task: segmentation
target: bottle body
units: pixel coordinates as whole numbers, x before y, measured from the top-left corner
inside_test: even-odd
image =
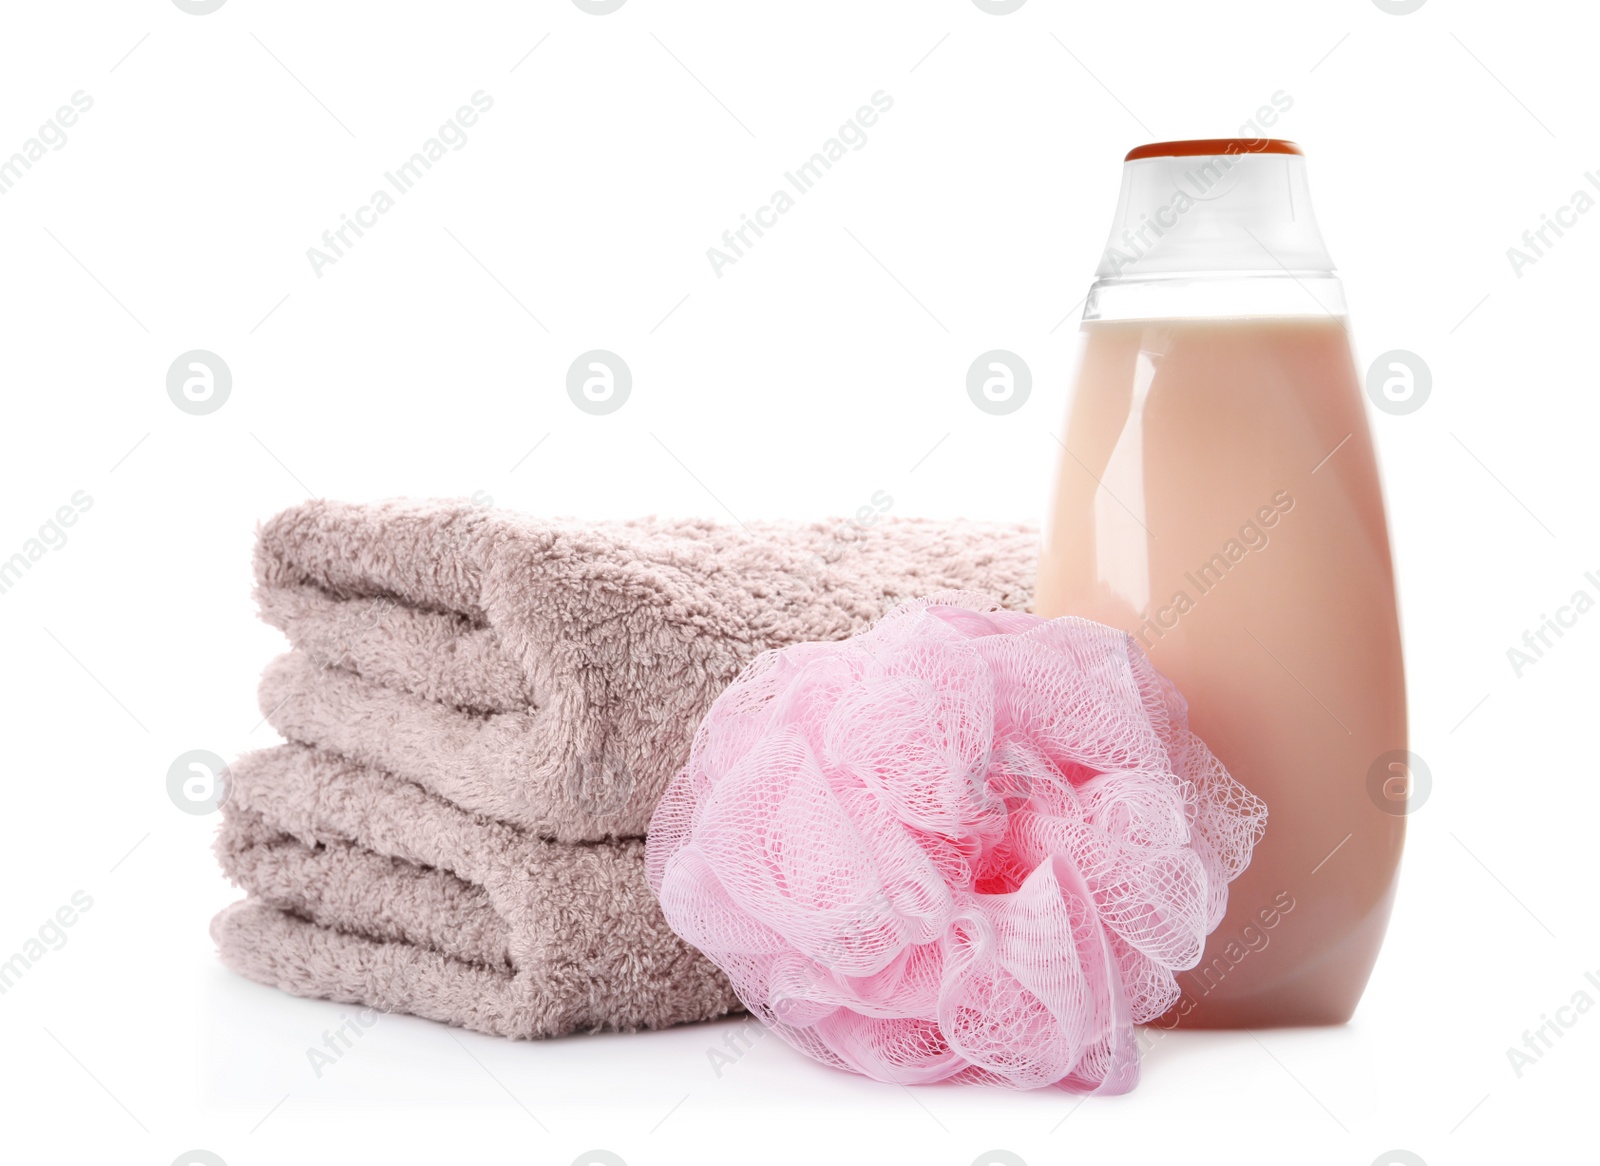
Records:
[[[1038,614],[1085,616],[1129,631],[1189,701],[1191,725],[1234,776],[1268,803],[1268,827],[1249,867],[1231,887],[1228,910],[1197,967],[1179,976],[1184,996],[1162,1026],[1231,1027],[1341,1023],[1351,1015],[1373,967],[1392,904],[1405,828],[1392,792],[1380,797],[1371,775],[1393,773],[1406,748],[1405,691],[1390,549],[1382,493],[1343,317],[1319,312],[1270,316],[1089,319],[1082,326],[1082,360],[1069,409],[1034,601]]]

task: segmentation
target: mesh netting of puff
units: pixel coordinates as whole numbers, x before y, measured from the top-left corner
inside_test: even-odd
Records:
[[[720,697],[699,727],[690,758],[657,807],[648,835],[648,876],[671,927],[723,969],[749,1011],[801,1051],[829,1065],[902,1085],[943,1080],[1123,1093],[1138,1081],[1134,1025],[1161,1016],[1180,995],[1174,972],[1194,966],[1226,907],[1228,884],[1244,870],[1265,828],[1266,806],[1234,779],[1187,726],[1186,703],[1127,634],[1091,621],[1008,612],[981,595],[948,594],[904,603],[863,634],[837,643],[807,643],[760,655]]]

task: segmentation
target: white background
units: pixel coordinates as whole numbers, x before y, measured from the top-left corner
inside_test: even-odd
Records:
[[[1434,1165],[1541,1157],[1593,1108],[1600,1009],[1518,1078],[1505,1053],[1600,970],[1594,896],[1594,681],[1600,614],[1590,614],[1518,679],[1505,652],[1600,569],[1593,510],[1595,272],[1600,214],[1590,214],[1518,278],[1505,252],[1600,169],[1590,6],[1434,2],[1401,17],[1359,0],[1026,5],[996,17],[963,0],[863,4],[631,3],[601,17],[561,0],[443,4],[232,0],[211,16],[187,16],[167,0],[7,5],[0,34],[0,157],[18,148],[79,89],[94,106],[0,201],[0,328],[4,417],[0,558],[10,557],[79,489],[94,505],[0,602],[7,762],[0,959],[81,889],[94,906],[0,1001],[5,1159],[162,1164],[201,1146],[229,1163],[474,1158],[563,1164],[599,1145],[630,1163],[913,1161],[961,1166],[998,1147],[1028,1161],[1369,1163],[1398,1146]],[[768,1040],[716,1077],[706,1055],[726,1026],[515,1044],[389,1016],[318,1080],[304,1054],[347,1008],[295,999],[231,976],[216,960],[206,922],[233,897],[208,852],[215,819],[182,815],[164,792],[167,765],[195,747],[229,756],[274,740],[255,709],[255,675],[282,642],[253,619],[248,565],[254,524],[311,493],[345,499],[487,493],[496,505],[552,514],[811,518],[849,513],[882,488],[901,514],[1040,519],[1073,357],[1076,308],[1103,245],[1124,152],[1141,141],[1234,134],[1279,89],[1294,103],[1272,132],[1304,144],[1324,235],[1347,283],[1360,367],[1388,348],[1413,350],[1433,369],[1433,396],[1411,416],[1372,413],[1397,547],[1416,750],[1434,771],[1433,795],[1415,814],[1391,936],[1356,1019],[1342,1029],[1168,1036],[1145,1059],[1143,1084],[1124,1099],[879,1085],[825,1070]],[[704,254],[880,88],[895,106],[790,214],[719,279]],[[470,134],[337,263],[315,276],[305,254],[478,89],[495,101]],[[1017,351],[1034,370],[1034,396],[1011,416],[981,414],[965,396],[967,364],[991,347]],[[566,366],[591,347],[620,352],[634,373],[632,398],[611,416],[585,415],[566,398]],[[233,370],[232,397],[209,417],[180,413],[164,387],[172,359],[195,347],[218,352]]]

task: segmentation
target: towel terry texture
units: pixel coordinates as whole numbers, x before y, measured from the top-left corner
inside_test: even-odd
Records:
[[[257,598],[263,618],[286,633],[292,650],[267,668],[259,690],[263,713],[289,743],[236,761],[216,850],[226,874],[252,897],[222,912],[211,927],[225,963],[246,976],[303,995],[402,1011],[505,1036],[534,1037],[608,1028],[656,1027],[720,1015],[740,1007],[723,975],[669,930],[646,884],[642,836],[660,793],[685,761],[698,720],[741,668],[763,650],[860,632],[901,599],[946,590],[982,591],[1010,607],[1027,607],[1038,534],[1020,525],[885,519],[864,529],[845,522],[730,527],[703,521],[553,522],[446,501],[356,505],[316,501],[287,510],[260,528],[256,554]]]
[[[248,755],[230,767],[231,788],[216,849],[225,873],[254,899],[223,912],[212,929],[230,964],[246,975],[306,995],[330,997],[510,1036],[535,1037],[602,1028],[654,1027],[715,1017],[740,1006],[720,971],[672,933],[656,905],[645,877],[643,839],[572,845],[550,842],[462,810],[411,783],[327,753],[287,744]]]

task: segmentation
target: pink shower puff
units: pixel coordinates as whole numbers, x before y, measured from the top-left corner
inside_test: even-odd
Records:
[[[724,970],[747,1008],[797,1048],[828,1064],[903,1085],[946,1080],[1123,1093],[1138,1080],[1134,1025],[1156,1019],[1179,998],[1174,972],[1194,966],[1265,826],[1266,810],[1187,728],[1186,704],[1128,635],[1089,621],[1005,611],[981,596],[957,593],[903,603],[863,634],[837,643],[807,643],[761,655],[720,696],[698,729],[690,758],[657,808],[648,833],[648,876],[672,928]]]

